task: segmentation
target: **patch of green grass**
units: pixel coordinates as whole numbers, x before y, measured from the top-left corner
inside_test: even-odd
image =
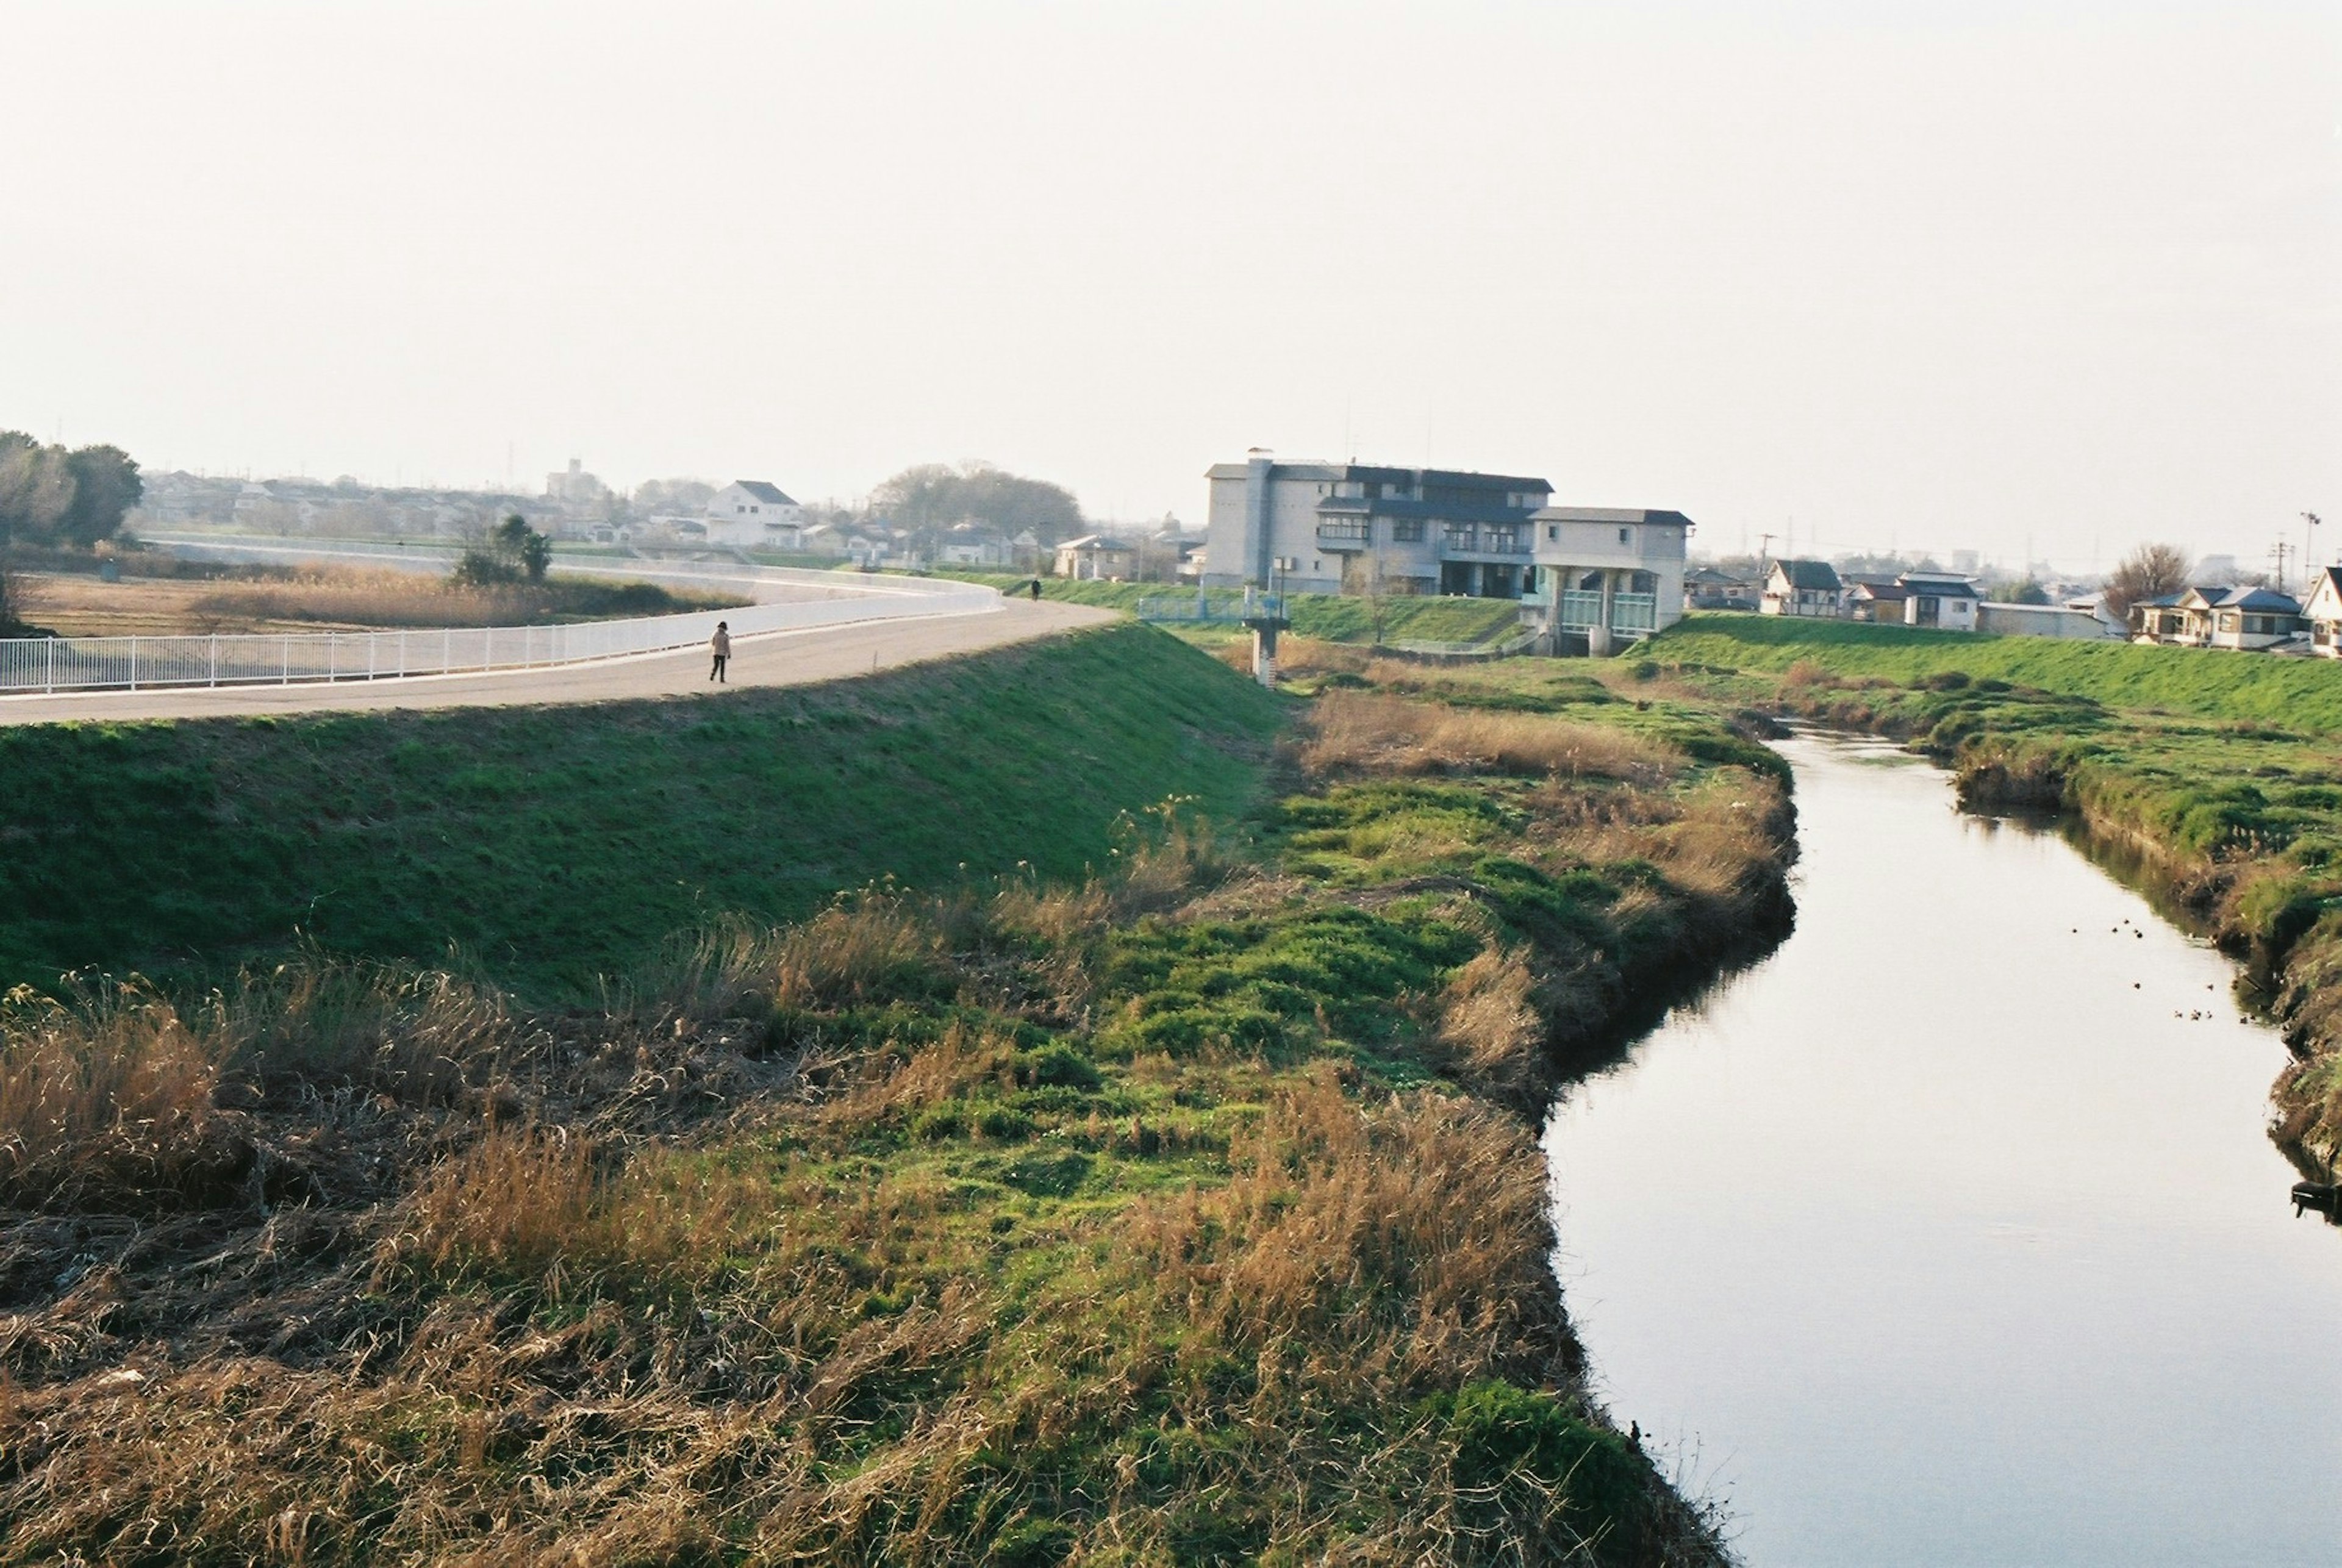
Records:
[[[807,913],[836,891],[885,877],[932,887],[1022,871],[1065,879],[1106,858],[1119,820],[1176,793],[1222,819],[1240,815],[1255,794],[1281,703],[1174,638],[1127,624],[971,658],[816,687],[741,691],[716,699],[144,724],[7,727],[0,735],[0,982],[48,984],[75,966],[190,975],[310,941],[334,952],[431,962],[456,945],[489,974],[536,995],[575,994],[640,964],[668,933],[727,911],[775,922]]]
[[[2307,734],[2342,734],[2342,661],[2274,657],[2219,651],[2017,636],[1999,636],[1740,614],[1694,614],[1646,645],[1644,656],[1665,664],[1688,664],[1779,673],[1802,661],[1844,677],[1875,676],[1903,683],[1946,672],[1994,678],[2117,707],[2267,724]]]

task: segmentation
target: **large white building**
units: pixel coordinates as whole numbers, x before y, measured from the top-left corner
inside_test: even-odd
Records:
[[[773,484],[757,480],[738,480],[724,487],[710,498],[702,513],[706,534],[710,543],[737,546],[795,550],[800,546],[803,520],[803,509]]]
[[[1557,634],[1556,645],[1582,638],[1596,654],[1661,629],[1681,617],[1687,518],[1678,512],[1550,505],[1551,487],[1543,478],[1351,464],[1282,463],[1256,449],[1243,462],[1210,468],[1205,585],[1256,585],[1291,593],[1451,594],[1518,601],[1526,629]]]

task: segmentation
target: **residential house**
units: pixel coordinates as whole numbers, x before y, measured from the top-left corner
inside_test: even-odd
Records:
[[[2240,587],[2230,590],[2209,606],[2210,623],[2205,645],[2239,651],[2265,649],[2300,636],[2302,605],[2289,595],[2264,587]]]
[[[1849,576],[1843,579],[1846,613],[1853,621],[1875,624],[1903,624],[1906,616],[1910,592],[1896,578],[1867,576]]]
[[[802,546],[805,516],[799,504],[771,483],[759,480],[738,480],[717,491],[706,503],[702,514],[705,534],[710,543],[742,547],[796,551]]]
[[[1758,607],[1761,592],[1760,584],[1745,576],[1707,564],[1686,571],[1685,577],[1685,603],[1686,609],[1754,611]]]
[[[1903,620],[1907,625],[1972,632],[1977,628],[1977,610],[1983,597],[1975,581],[1959,574],[1906,572],[1897,581],[1906,594]]]
[[[1055,551],[1055,574],[1075,579],[1123,581],[1129,579],[1136,555],[1131,545],[1103,534],[1092,534],[1059,543]]]
[[[1779,615],[1835,618],[1842,614],[1844,587],[1833,566],[1820,560],[1775,560],[1767,574],[1760,604],[1761,614]]]
[[[2179,644],[2187,634],[2187,612],[2183,602],[2199,590],[2185,589],[2130,604],[2127,618],[2133,641],[2147,644]]]
[[[2309,630],[2311,651],[2322,656],[2342,658],[2342,566],[2327,566],[2315,569],[2311,589],[2302,607],[2302,616]]]
[[[949,529],[937,549],[938,564],[968,568],[1002,568],[1012,563],[1012,544],[997,533],[973,523],[964,522]]]

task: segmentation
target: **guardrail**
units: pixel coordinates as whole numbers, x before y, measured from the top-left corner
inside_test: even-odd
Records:
[[[838,584],[830,574],[766,569],[757,580],[823,587],[847,597],[778,602],[672,615],[534,626],[411,629],[344,633],[0,639],[0,695],[95,690],[291,684],[486,673],[596,661],[705,645],[721,620],[736,637],[867,621],[968,614],[1000,603],[992,588],[941,581],[887,579],[884,587]]]

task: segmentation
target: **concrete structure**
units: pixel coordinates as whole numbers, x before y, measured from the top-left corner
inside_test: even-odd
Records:
[[[702,513],[706,536],[710,543],[746,548],[797,549],[802,543],[803,512],[798,504],[767,481],[740,480],[726,485],[708,500]]]
[[[1583,639],[1597,654],[1673,624],[1682,614],[1687,518],[1674,511],[1548,506],[1552,488],[1544,479],[1526,476],[1318,462],[1282,463],[1257,448],[1244,462],[1210,468],[1208,521],[1200,584],[1206,586],[1261,586],[1274,591],[1356,594],[1440,594],[1514,600],[1522,605],[1525,627],[1548,635],[1556,649]]]
[[[1897,581],[1906,594],[1903,620],[1907,625],[1971,632],[1977,629],[1977,611],[1983,596],[1975,582],[1962,574],[1906,572]]]
[[[2326,657],[2342,657],[2342,565],[2313,568],[2312,588],[2302,607],[2302,617],[2308,626],[2312,652]]]
[[[1824,561],[1800,559],[1774,561],[1767,574],[1759,610],[1766,614],[1835,618],[1842,614],[1844,587],[1833,566]]]
[[[2066,605],[2028,605],[1987,602],[1977,606],[1975,628],[1980,632],[2008,635],[2028,635],[2085,640],[2099,640],[2121,635],[2121,630],[2101,617],[2092,608]]]

